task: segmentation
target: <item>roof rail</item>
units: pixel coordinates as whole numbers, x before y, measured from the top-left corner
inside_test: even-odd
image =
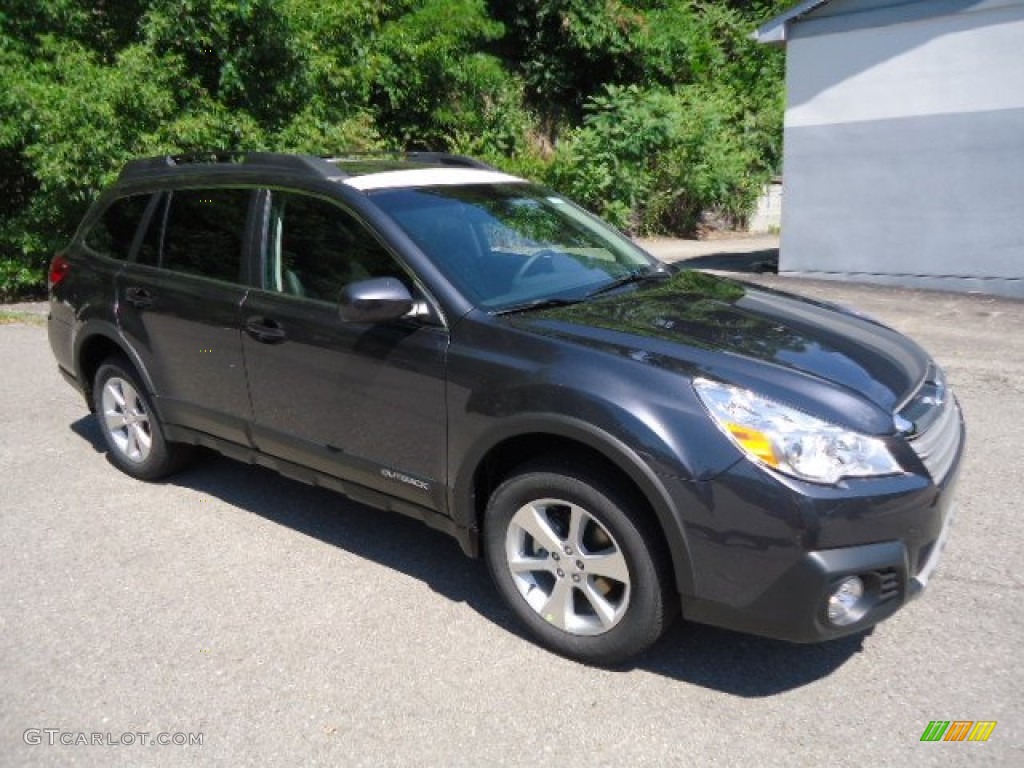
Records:
[[[329,162],[342,164],[346,160],[367,160],[389,158],[427,164],[473,168],[492,171],[499,171],[500,169],[469,156],[443,152],[431,151],[371,151],[367,152],[347,152],[323,158]]]
[[[263,152],[210,151],[151,157],[132,160],[125,164],[119,176],[120,181],[147,177],[164,172],[172,168],[233,166],[259,167],[293,171],[329,178],[345,176],[344,165],[334,163],[346,159],[365,159],[387,157],[399,158],[414,162],[495,171],[500,169],[468,156],[442,152],[422,151],[399,152],[347,153],[332,158],[309,155]]]
[[[496,167],[472,157],[463,155],[442,152],[422,151],[405,152],[405,157],[412,161],[431,163],[436,163],[442,165],[474,168],[483,170],[498,171]]]
[[[211,167],[231,165],[251,167],[258,166],[312,173],[318,176],[336,177],[340,173],[338,168],[327,163],[325,159],[309,155],[262,152],[208,151],[136,159],[125,164],[119,176],[121,180],[149,176],[172,168],[192,166],[207,166]]]

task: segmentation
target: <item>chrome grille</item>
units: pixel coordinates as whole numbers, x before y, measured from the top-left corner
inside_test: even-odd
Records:
[[[944,377],[936,368],[901,411],[899,415],[914,425],[909,435],[910,444],[936,483],[942,482],[956,457],[961,437],[960,412],[954,396],[946,387]]]

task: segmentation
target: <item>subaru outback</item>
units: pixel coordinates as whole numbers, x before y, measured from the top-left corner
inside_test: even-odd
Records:
[[[453,536],[467,555],[484,557],[497,590],[531,635],[550,650],[593,664],[615,664],[652,645],[676,617],[797,642],[821,641],[863,631],[889,616],[922,590],[938,561],[952,521],[952,496],[964,443],[962,415],[939,367],[918,345],[886,326],[842,308],[660,262],[566,198],[468,158],[434,153],[338,158],[251,153],[139,159],[129,163],[90,209],[70,244],[50,264],[49,340],[60,370],[96,415],[113,464],[136,479],[155,481],[184,466],[198,445],[336,491],[376,508],[410,515]]]

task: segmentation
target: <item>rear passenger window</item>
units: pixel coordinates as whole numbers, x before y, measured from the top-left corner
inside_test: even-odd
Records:
[[[124,260],[128,258],[136,231],[143,217],[152,194],[140,194],[117,199],[109,206],[85,235],[84,243],[87,248],[98,254],[119,260]]]
[[[231,282],[239,282],[244,234],[251,192],[243,189],[205,189],[201,190],[179,190],[172,193],[164,234],[161,266],[176,271]]]

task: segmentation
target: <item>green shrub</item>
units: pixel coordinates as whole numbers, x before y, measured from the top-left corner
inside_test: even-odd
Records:
[[[742,130],[742,118],[728,94],[693,86],[674,93],[659,89],[643,90],[635,86],[621,88],[609,86],[605,95],[591,98],[583,126],[567,135],[554,164],[550,179],[555,186],[632,234],[695,234],[703,212],[714,211],[739,224],[745,219],[768,172],[758,166],[756,149],[748,145]]]

